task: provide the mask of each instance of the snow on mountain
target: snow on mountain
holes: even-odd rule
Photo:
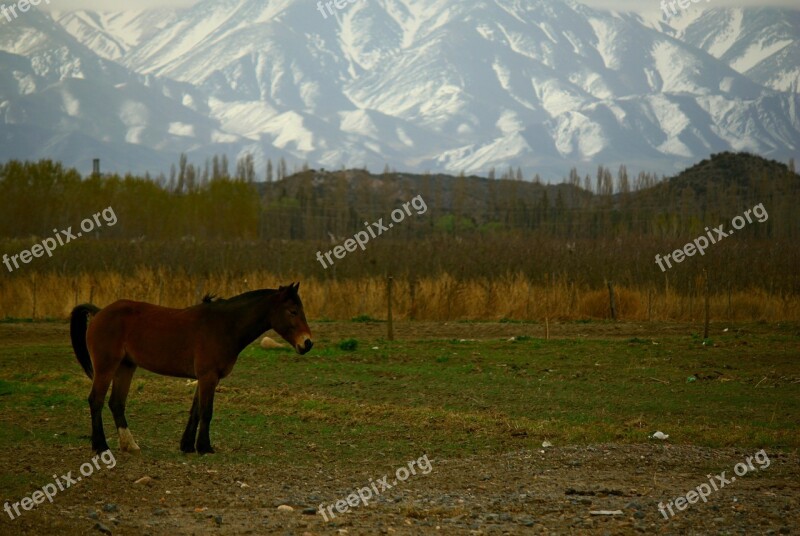
[[[113,13],[77,11],[64,13],[54,12],[53,16],[64,29],[102,58],[113,60],[120,60],[134,47],[174,22],[179,13],[162,10],[136,11],[131,10]]]
[[[165,169],[182,152],[196,150],[215,144],[221,134],[215,120],[208,116],[207,97],[188,84],[134,73],[114,62],[103,59],[79,43],[50,18],[36,11],[30,11],[23,20],[3,26],[0,35],[0,114],[0,136],[5,141],[0,148],[0,158],[55,158],[87,170],[93,157],[101,156],[118,169],[144,171],[150,166]]]
[[[746,150],[783,161],[797,155],[800,138],[797,12],[768,9],[709,9],[662,21],[593,9],[569,0],[373,0],[356,2],[323,17],[313,2],[297,0],[205,0],[181,10],[59,13],[51,20],[39,13],[0,27],[0,136],[10,142],[0,157],[42,155],[42,146],[32,146],[30,129],[39,129],[53,139],[51,157],[73,164],[72,151],[76,134],[113,169],[158,172],[183,151],[196,160],[224,151],[232,158],[252,151],[259,167],[268,156],[325,167],[354,166],[382,169],[385,163],[402,170],[484,173],[491,168],[523,167],[527,176],[562,177],[572,165],[591,172],[600,164],[669,173],[720,150]],[[124,158],[125,146],[139,157]]]
[[[800,92],[800,11],[722,9],[714,9],[702,13],[680,32],[679,38],[721,60],[759,84],[779,91]]]

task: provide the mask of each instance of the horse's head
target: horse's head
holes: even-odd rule
[[[306,320],[302,303],[298,294],[299,283],[281,286],[278,291],[276,306],[272,314],[271,327],[288,342],[292,345],[299,354],[304,354],[311,350],[313,343],[310,330]]]

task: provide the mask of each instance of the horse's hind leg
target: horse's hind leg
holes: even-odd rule
[[[195,391],[192,407],[191,407],[189,420],[181,440],[180,447],[182,452],[187,453],[195,452],[195,441],[200,414],[199,413],[199,385]]]
[[[127,360],[123,360],[117,369],[114,376],[109,404],[119,434],[120,450],[126,452],[138,452],[141,450],[134,440],[128,428],[128,424],[125,415],[125,411],[126,401],[133,375],[137,367],[131,362]]]
[[[220,378],[214,373],[210,373],[198,379],[199,407],[200,421],[196,447],[199,454],[211,453],[215,452],[211,445],[209,432],[210,424],[213,414],[213,403],[215,391]]]
[[[95,370],[92,387],[88,400],[91,412],[92,428],[92,449],[98,453],[104,452],[109,449],[103,429],[102,412],[105,398],[112,378],[112,374],[107,372],[102,372]]]

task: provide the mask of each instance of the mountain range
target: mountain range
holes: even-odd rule
[[[390,166],[401,171],[485,174],[492,168],[521,167],[526,177],[561,178],[574,166],[582,173],[593,173],[598,165],[672,174],[718,151],[747,151],[784,162],[800,154],[800,11],[769,8],[733,9],[692,7],[671,18],[595,9],[570,0],[357,0],[329,12],[308,0],[203,0],[186,9],[47,12],[32,9],[0,27],[0,159],[54,159],[88,172],[93,157],[100,157],[105,171],[165,173],[182,152],[195,164],[223,152],[232,160],[250,152],[261,171],[267,158],[322,168]]]

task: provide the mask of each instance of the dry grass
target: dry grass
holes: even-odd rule
[[[399,320],[409,319],[441,321],[460,320],[521,321],[601,319],[610,318],[609,295],[607,288],[590,288],[559,278],[532,281],[523,274],[517,273],[494,279],[459,280],[448,274],[414,280],[396,279],[394,285],[393,316]],[[87,301],[103,306],[121,298],[145,301],[173,307],[183,307],[198,302],[208,291],[225,298],[249,290],[288,284],[292,279],[261,271],[238,276],[221,272],[207,276],[191,275],[176,276],[167,270],[139,269],[129,277],[116,272],[70,275],[33,273],[26,277],[0,280],[0,318],[66,318],[74,306]],[[347,320],[357,316],[386,319],[387,279],[380,277],[365,277],[354,279],[302,279],[301,292],[309,319]],[[631,288],[616,286],[615,293],[618,319],[633,321],[702,321],[704,308],[702,294],[680,295],[670,288]],[[797,296],[772,294],[763,289],[755,288],[750,290],[711,294],[711,318],[735,321],[800,321],[800,300]]]

